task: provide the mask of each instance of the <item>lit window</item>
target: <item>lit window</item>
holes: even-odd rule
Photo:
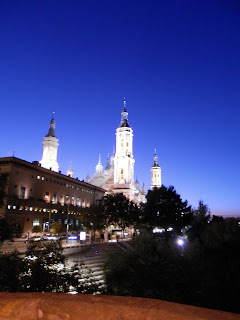
[[[77,206],[80,207],[81,206],[81,202],[80,198],[77,198]]]
[[[48,201],[49,199],[49,192],[46,192],[45,195],[45,200]]]
[[[39,174],[37,177],[38,181],[40,178]]]
[[[54,193],[52,198],[52,202],[53,204],[57,203],[57,195],[58,194]]]
[[[24,199],[25,197],[25,195],[26,187],[22,186],[21,185],[20,195],[20,199]]]
[[[121,170],[121,179],[123,179],[123,167]]]
[[[38,218],[34,219],[33,220],[33,228],[35,226],[39,226],[40,224],[40,219],[36,219]]]
[[[31,207],[28,209],[31,211],[34,209]]]
[[[43,212],[46,212],[46,208],[43,208]]]
[[[14,204],[13,209],[16,209],[16,206]]]
[[[11,205],[8,205],[8,209],[11,209]]]
[[[42,180],[44,180],[44,177],[42,177]]]

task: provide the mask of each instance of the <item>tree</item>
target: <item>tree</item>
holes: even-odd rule
[[[159,227],[165,229],[165,231],[170,228],[173,228],[173,232],[176,234],[180,234],[182,229],[186,226],[190,224],[192,216],[191,208],[188,204],[187,200],[183,202],[179,194],[177,194],[173,186],[166,187],[162,185],[160,188],[156,188],[148,192],[147,198],[147,202],[144,207],[143,216],[142,220],[146,225],[152,229],[155,227]]]
[[[203,201],[200,200],[198,206],[198,208],[192,211],[193,217],[190,228],[187,233],[189,240],[193,240],[197,238],[199,239],[201,234],[202,234],[208,224],[210,217],[210,211],[207,205],[204,204]]]
[[[117,194],[104,196],[101,201],[100,204],[100,209],[103,213],[106,219],[106,224],[109,225],[113,224],[118,225],[123,231],[126,227],[133,226],[139,219],[140,210],[136,203],[132,202],[121,193]]]
[[[102,211],[100,206],[98,205],[88,208],[85,208],[85,209],[82,214],[82,222],[83,226],[87,228],[88,230],[92,230],[94,233],[94,239],[95,237],[95,232],[97,231],[101,232],[106,226],[106,222],[104,214]]]
[[[42,232],[42,230],[41,226],[37,225],[33,227],[32,232],[34,233],[38,233]]]
[[[94,293],[98,291],[98,287],[91,275],[91,273],[88,268],[83,265],[75,265],[72,267],[68,266],[66,257],[62,255],[62,248],[60,242],[53,241],[49,243],[37,242],[31,244],[26,252],[24,260],[21,258],[20,268],[18,268],[18,286],[13,288],[17,291],[32,292],[70,292],[74,290],[80,293]]]
[[[240,284],[239,270],[240,266],[239,252],[240,248],[240,230],[237,219],[224,219],[224,221],[212,222],[208,224],[201,235],[201,242],[197,238],[193,241],[186,243],[184,247],[180,247],[176,244],[176,240],[172,238],[168,242],[162,241],[157,237],[150,233],[142,233],[129,243],[125,250],[114,254],[109,255],[105,267],[105,277],[107,293],[117,295],[134,296],[158,299],[210,308],[218,309],[233,312],[240,312],[239,298]]]
[[[64,225],[57,221],[53,223],[50,230],[51,232],[59,234],[59,233],[64,232],[65,228],[64,229]]]
[[[8,173],[0,173],[0,206],[1,208],[4,204],[4,202],[6,195],[6,188],[8,181]]]
[[[12,240],[13,234],[12,229],[11,227],[5,219],[0,219],[0,244],[1,244],[6,240]]]

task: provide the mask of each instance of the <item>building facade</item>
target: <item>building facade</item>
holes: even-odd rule
[[[24,233],[31,232],[34,226],[40,226],[44,231],[48,231],[49,227],[49,220],[51,224],[56,221],[66,224],[67,222],[73,226],[78,227],[81,221],[81,213],[85,207],[89,207],[95,205],[101,199],[105,192],[105,190],[74,178],[52,170],[44,168],[37,161],[32,163],[14,157],[0,158],[0,173],[8,172],[8,176],[7,195],[4,207],[0,208],[0,216],[6,218],[11,224],[15,224],[20,233]]]
[[[121,115],[121,121],[119,126],[116,130],[116,152],[109,159],[109,155],[108,155],[106,168],[104,169],[101,161],[101,157],[99,154],[99,160],[93,177],[91,178],[87,175],[86,181],[96,186],[104,188],[108,194],[122,193],[131,200],[133,200],[139,203],[146,201],[146,189],[144,183],[141,189],[138,180],[134,181],[134,166],[135,160],[133,154],[133,131],[128,122],[128,113],[126,109],[126,102],[124,99],[124,106]],[[161,169],[157,162],[157,155],[155,149],[154,160],[154,164],[151,170],[151,189],[161,186]]]
[[[141,203],[146,201],[146,189],[144,183],[141,189],[138,180],[134,181],[134,166],[135,160],[133,154],[133,131],[128,122],[128,113],[126,109],[126,102],[125,99],[121,117],[120,125],[116,130],[116,146],[115,151],[112,156],[107,158],[107,164],[104,170],[101,160],[101,155],[99,155],[99,160],[95,168],[95,174],[91,179],[88,174],[85,182],[73,177],[74,174],[71,163],[66,175],[61,173],[57,159],[59,141],[55,133],[55,126],[54,113],[51,120],[48,133],[44,138],[43,143],[43,152],[41,161],[28,162],[14,157],[0,158],[0,173],[7,172],[8,176],[7,196],[5,206],[0,209],[0,216],[5,218],[18,227],[20,233],[24,233],[31,232],[34,226],[40,226],[44,231],[49,230],[49,226],[56,221],[66,224],[69,217],[72,225],[78,227],[81,220],[82,209],[95,205],[101,199],[104,194],[111,194],[122,193],[131,200]],[[151,171],[151,189],[161,187],[161,169],[158,163],[158,158],[155,149],[154,161]]]

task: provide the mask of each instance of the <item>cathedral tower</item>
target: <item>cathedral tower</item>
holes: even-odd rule
[[[55,134],[55,127],[54,112],[53,115],[52,120],[51,120],[48,134],[44,137],[43,146],[43,152],[42,159],[40,162],[41,166],[48,169],[58,172],[59,166],[57,160],[58,143],[58,139]]]
[[[128,189],[128,195],[130,199],[133,197],[133,190],[134,182],[133,184],[134,172],[134,163],[135,161],[133,157],[133,131],[130,126],[128,122],[128,113],[126,109],[126,102],[124,99],[124,106],[123,110],[121,114],[121,121],[119,126],[116,130],[116,151],[114,159],[114,188],[124,189]],[[124,190],[118,191],[124,193]]]
[[[153,166],[151,168],[151,190],[153,190],[155,188],[160,188],[161,186],[161,169],[159,165],[158,164],[158,157],[155,148],[154,161]]]

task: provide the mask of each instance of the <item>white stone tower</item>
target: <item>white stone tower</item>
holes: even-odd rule
[[[151,190],[153,190],[155,188],[160,188],[161,186],[161,169],[159,165],[158,164],[158,157],[155,148],[154,161],[153,166],[151,168]]]
[[[135,161],[133,157],[133,131],[130,126],[128,122],[128,113],[126,109],[126,102],[124,99],[124,106],[123,110],[121,114],[121,121],[120,125],[116,130],[116,151],[114,159],[114,189],[120,190],[117,192],[122,192],[126,195],[131,199],[134,197],[134,184],[133,180],[134,176],[134,163]],[[114,190],[114,194],[118,191]]]
[[[59,141],[55,134],[55,127],[54,112],[53,115],[52,120],[51,120],[48,134],[44,137],[43,146],[43,152],[42,159],[40,162],[41,166],[48,169],[58,172],[59,166],[57,161],[57,157],[58,145],[59,147],[58,141]]]

